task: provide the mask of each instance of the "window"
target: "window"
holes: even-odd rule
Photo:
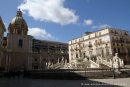
[[[78,58],[78,54],[76,54],[76,58]]]
[[[100,39],[100,43],[102,43],[102,39]]]
[[[20,39],[19,40],[18,46],[22,47],[23,45],[23,41],[24,40]]]
[[[118,40],[118,37],[116,37],[116,40]]]
[[[54,59],[51,60],[54,61]]]
[[[114,48],[114,53],[116,53],[116,48]]]
[[[114,37],[112,37],[112,40],[114,40]]]
[[[113,33],[112,29],[111,32],[112,33]]]
[[[34,60],[35,61],[37,61],[36,57]]]
[[[82,37],[82,40],[84,40],[84,37]]]
[[[96,38],[96,34],[95,32],[95,36]]]
[[[101,35],[101,32],[99,32],[99,35]]]
[[[120,54],[120,49],[118,49],[118,53]]]
[[[77,41],[78,40],[75,40],[75,44]]]
[[[90,39],[90,35],[89,34],[88,39]]]
[[[124,34],[127,35],[126,31]]]
[[[130,53],[129,50],[129,48],[127,48],[128,53]]]
[[[115,43],[113,43],[113,46],[115,46]]]
[[[98,43],[98,41],[96,39],[95,42],[96,46]]]
[[[118,31],[115,30],[115,34],[118,34]]]
[[[18,30],[18,34],[21,34],[20,30]]]
[[[109,49],[106,49],[106,54],[109,55]]]
[[[46,61],[46,59],[43,60]]]
[[[84,54],[84,59],[85,57],[85,52]]]

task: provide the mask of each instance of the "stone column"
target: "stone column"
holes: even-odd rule
[[[9,48],[10,46],[9,50],[11,50],[12,42],[12,37],[10,37],[10,44]]]
[[[30,69],[30,53],[28,56],[28,69]]]
[[[3,65],[1,64],[2,62],[3,53],[1,50],[0,55],[0,67]]]
[[[17,28],[16,30],[16,35],[17,33]]]
[[[30,39],[30,50],[32,53],[32,39]]]
[[[8,71],[8,54],[6,54],[6,60],[5,71]]]
[[[23,28],[22,30],[22,35],[23,33]]]
[[[41,51],[40,53],[40,69],[41,67]]]
[[[30,64],[30,69],[32,69],[32,54],[31,52]]]
[[[8,69],[10,72],[11,64],[11,54],[9,54],[9,69]]]
[[[30,38],[29,41],[28,52],[30,52]]]

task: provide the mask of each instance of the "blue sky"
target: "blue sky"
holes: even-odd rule
[[[29,29],[28,34],[33,36],[38,39],[45,40],[50,40],[68,43],[68,41],[81,36],[82,35],[87,31],[96,31],[103,28],[108,27],[116,28],[125,30],[129,30],[130,28],[130,9],[129,11],[130,5],[130,0],[7,0],[1,0],[0,5],[0,14],[7,29],[10,22],[15,16],[18,9],[19,8],[21,9],[23,13],[23,17],[26,21]],[[6,35],[8,31],[4,34]]]

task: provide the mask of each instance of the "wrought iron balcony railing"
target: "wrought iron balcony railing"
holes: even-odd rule
[[[112,40],[112,42],[119,43],[124,43],[124,41],[122,40]]]

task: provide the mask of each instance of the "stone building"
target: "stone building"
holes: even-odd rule
[[[34,67],[32,68],[46,68],[48,63],[50,62],[53,66],[54,65],[58,63],[58,59],[60,64],[62,57],[64,57],[64,63],[66,59],[68,63],[69,61],[68,48],[68,44],[65,43],[52,41],[42,40],[33,39],[32,55],[33,57],[32,62],[33,60],[33,65]]]
[[[0,17],[0,69],[1,67],[1,62],[3,54],[3,48],[2,50],[3,43],[3,39],[4,33],[6,30],[3,22],[1,16]]]
[[[73,63],[76,57],[77,58],[85,58],[89,56],[90,55],[97,56],[102,54],[102,57],[106,58],[106,57],[110,55],[110,54],[114,56],[116,52],[117,53],[118,53],[120,58],[123,59],[124,63],[125,64],[129,64],[130,62],[130,40],[129,31],[119,29],[109,28],[105,28],[98,31],[94,32],[86,32],[80,37],[69,41],[69,59],[70,63]]]
[[[4,37],[3,42],[4,42],[3,45],[4,53],[2,59],[2,66],[6,71],[13,70],[33,69],[42,69],[46,68],[46,63],[49,61],[51,61],[51,63],[56,64],[57,62],[57,58],[61,58],[63,56],[67,59],[69,59],[68,56],[67,52],[68,48],[68,44],[63,43],[59,42],[50,41],[40,40],[34,39],[33,36],[29,35],[27,35],[28,31],[28,26],[26,22],[22,16],[22,11],[21,13],[20,8],[17,12],[16,16],[12,19],[8,27],[8,30],[7,37]],[[64,52],[55,51],[57,50],[63,51]],[[64,47],[66,52],[65,54],[64,49]]]

